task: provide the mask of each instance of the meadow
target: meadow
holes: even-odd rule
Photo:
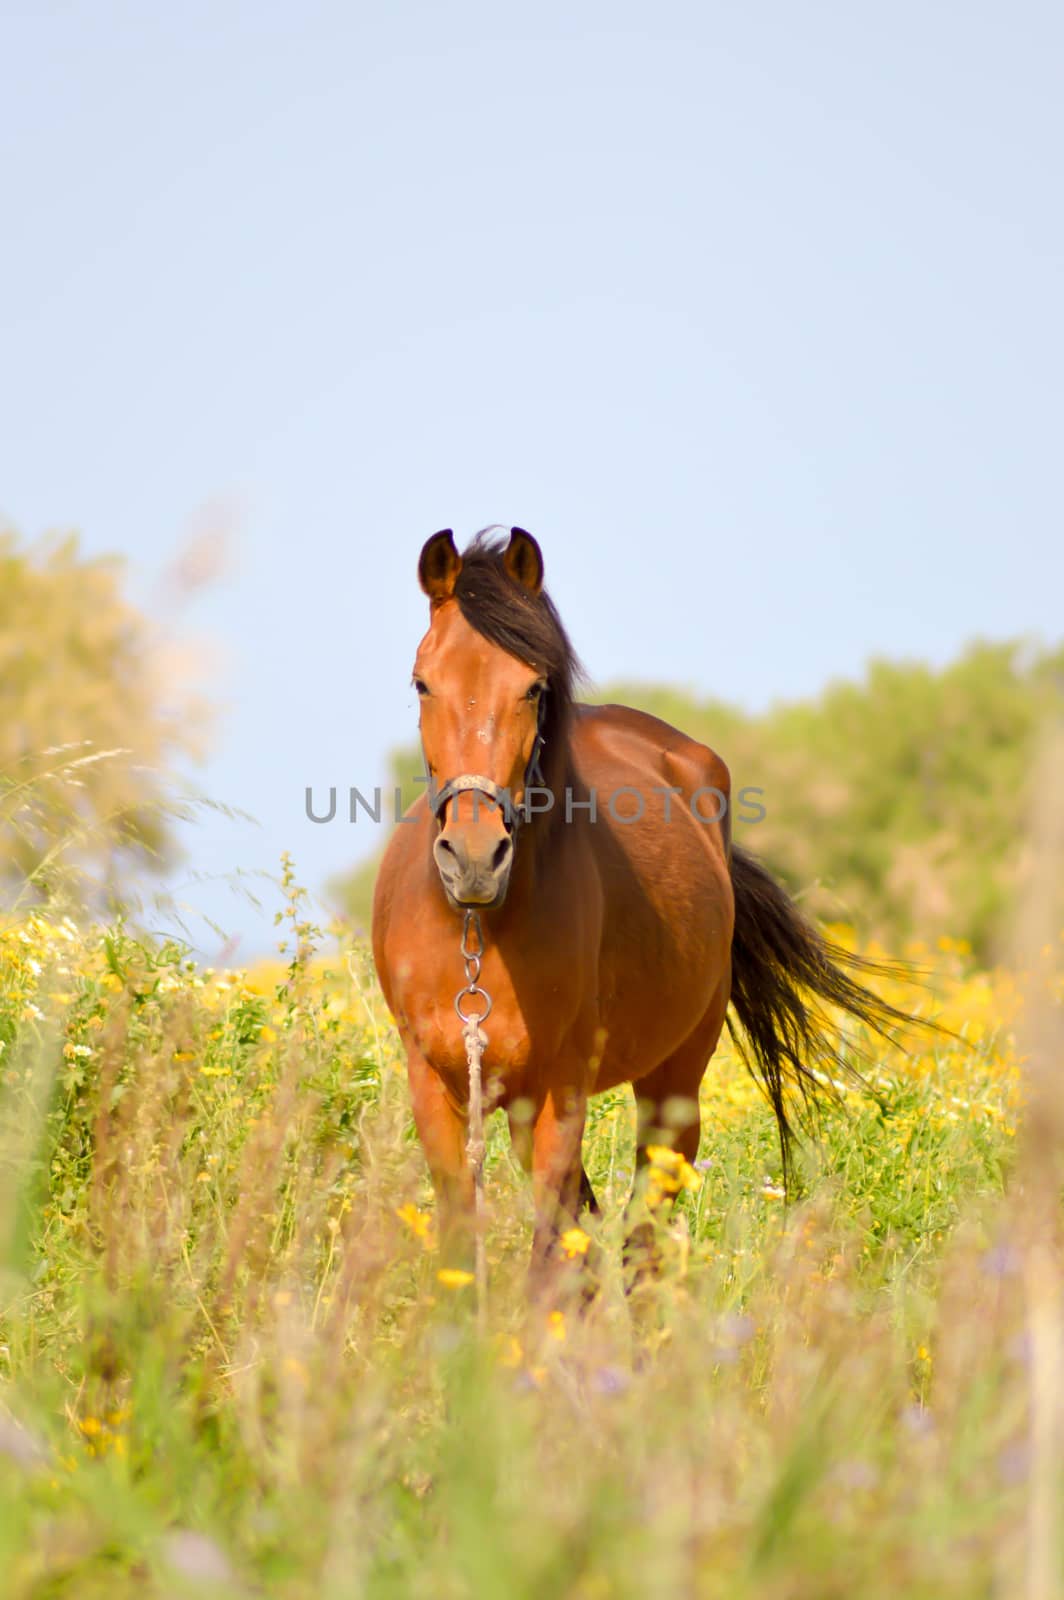
[[[488,1162],[490,1293],[487,1337],[476,1337],[470,1281],[437,1257],[432,1194],[410,1119],[402,1061],[363,944],[322,939],[287,868],[278,961],[242,972],[199,970],[180,945],[31,911],[0,929],[0,1568],[6,1600],[56,1596],[618,1596],[963,1596],[1057,1592],[1060,1440],[1045,1422],[1059,1404],[1060,1363],[1056,1203],[1040,1200],[1038,1140],[1029,1131],[1031,1018],[1055,1013],[1064,992],[1064,943],[1044,946],[1026,971],[979,971],[961,943],[908,948],[925,979],[890,996],[949,1025],[957,1038],[914,1035],[892,1047],[839,1036],[840,1061],[867,1050],[867,1093],[845,1085],[801,1147],[795,1195],[784,1197],[773,1117],[731,1046],[722,1046],[705,1086],[703,1142],[696,1167],[682,1170],[662,1150],[637,1207],[658,1232],[663,1273],[625,1297],[619,1244],[634,1162],[632,1098],[618,1091],[594,1102],[585,1152],[604,1215],[566,1237],[573,1258],[587,1255],[599,1287],[591,1309],[529,1320],[522,1286],[531,1225],[529,1189],[494,1118]]]

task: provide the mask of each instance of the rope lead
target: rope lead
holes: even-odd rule
[[[474,1242],[478,1332],[482,1337],[486,1331],[487,1293],[487,1274],[485,1240],[484,1163],[486,1149],[484,1130],[482,1060],[489,1039],[482,1025],[492,1010],[493,1000],[479,982],[484,947],[479,915],[474,909],[466,909],[461,944],[461,952],[465,968],[466,984],[455,997],[455,1009],[463,1024],[463,1035],[469,1074],[468,1132],[466,1151],[472,1174],[474,1194]],[[462,1007],[467,997],[479,997],[484,1007],[479,1013],[468,1014]]]

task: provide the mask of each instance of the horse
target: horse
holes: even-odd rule
[[[648,1146],[663,1142],[693,1164],[700,1142],[699,1087],[727,1022],[775,1113],[786,1180],[797,1109],[813,1103],[840,1069],[824,1023],[825,1008],[835,1007],[880,1033],[909,1020],[854,977],[874,966],[830,943],[754,856],[732,841],[729,770],[716,752],[652,715],[626,706],[577,703],[582,668],[543,582],[543,555],[533,535],[515,526],[505,544],[486,529],[460,555],[448,528],[426,540],[417,571],[431,610],[412,671],[428,785],[393,832],[378,872],[371,937],[379,982],[405,1048],[413,1116],[434,1184],[445,1249],[468,1248],[474,1199],[467,1143],[469,1080],[463,1026],[454,1004],[463,918],[474,912],[484,931],[478,991],[491,997],[488,1095],[507,1112],[513,1148],[533,1177],[535,1212],[530,1273],[534,1293],[550,1284],[564,1265],[560,1236],[597,1203],[580,1154],[589,1096],[631,1082],[638,1104],[637,1161],[645,1166]]]

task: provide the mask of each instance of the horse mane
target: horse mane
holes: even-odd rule
[[[545,589],[533,594],[509,575],[503,561],[505,542],[494,535],[501,532],[509,537],[509,530],[491,526],[479,531],[462,554],[462,564],[453,591],[465,621],[489,641],[540,672],[548,683],[542,727],[543,747],[541,762],[547,789],[563,788],[568,770],[568,739],[576,688],[586,676],[555,607]]]

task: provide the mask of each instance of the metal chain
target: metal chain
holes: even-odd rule
[[[487,1280],[484,1229],[485,1216],[484,1193],[484,1159],[485,1155],[482,1058],[489,1039],[482,1026],[493,1009],[493,999],[479,983],[484,947],[479,915],[474,909],[466,909],[461,942],[466,982],[455,998],[455,1009],[463,1024],[463,1034],[469,1074],[468,1134],[466,1153],[471,1169],[474,1189],[475,1267],[478,1330],[484,1334],[486,1322]],[[473,998],[482,1003],[482,1009],[473,1013],[463,1009],[463,1002]]]

